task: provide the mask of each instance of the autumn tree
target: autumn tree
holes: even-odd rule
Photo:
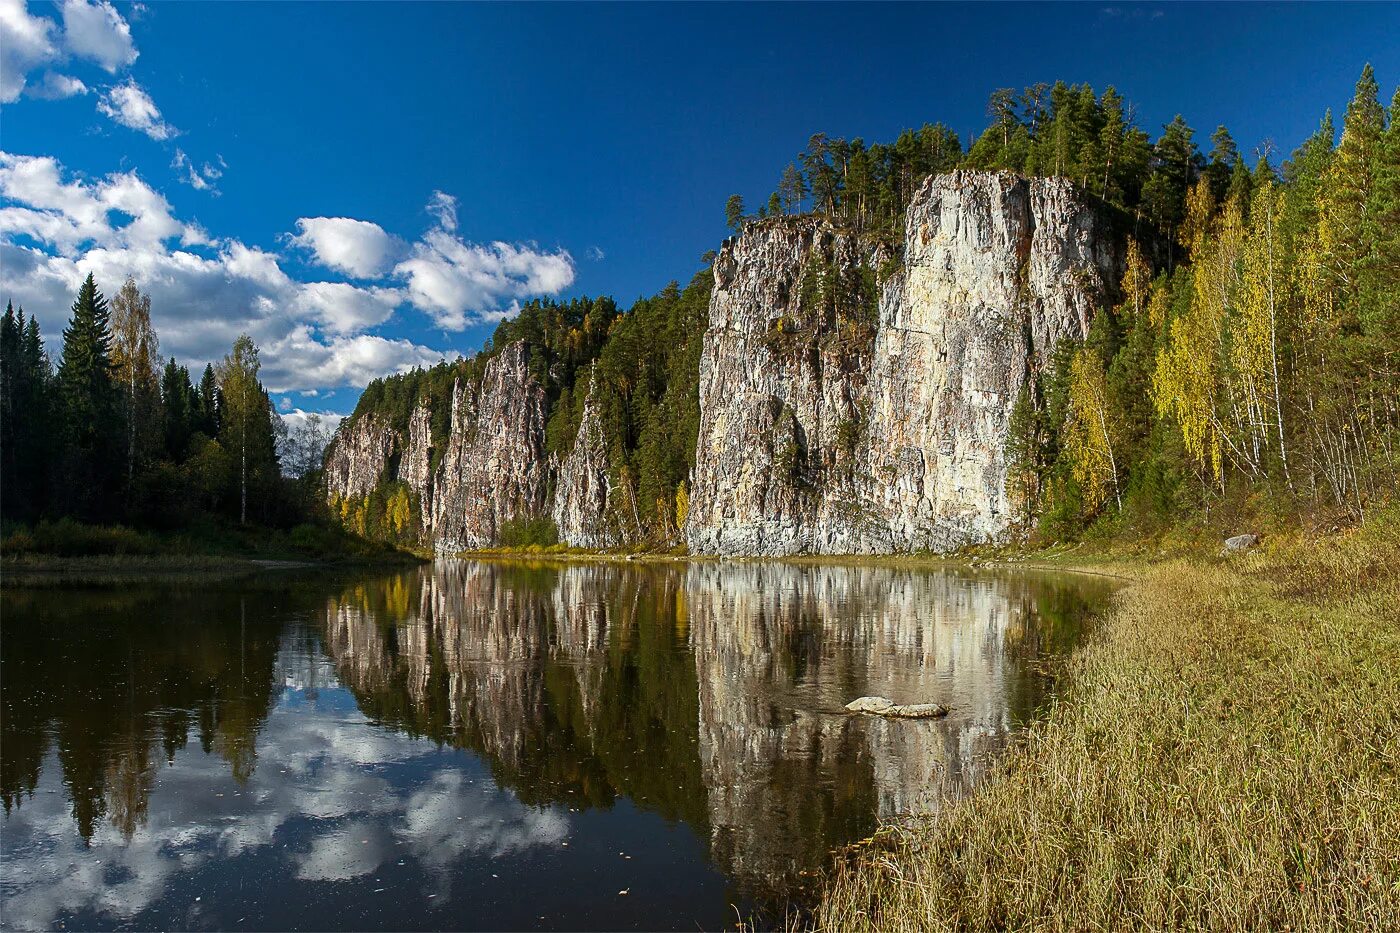
[[[151,320],[151,299],[139,290],[134,278],[128,277],[111,304],[113,374],[122,394],[126,439],[126,479],[129,487],[134,478],[138,456],[138,447],[149,448],[154,440],[153,430],[159,426],[160,384],[161,359],[158,338]]]
[[[1072,357],[1069,381],[1069,414],[1065,427],[1065,450],[1089,508],[1094,509],[1103,503],[1111,491],[1120,512],[1123,506],[1119,485],[1119,463],[1116,452],[1122,441],[1123,427],[1120,414],[1111,403],[1103,361],[1091,348],[1083,347]]]

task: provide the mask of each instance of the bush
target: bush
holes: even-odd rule
[[[20,529],[10,534],[0,544],[0,551],[7,555],[30,554],[43,554],[67,557],[106,555],[136,555],[157,553],[160,549],[159,542],[151,536],[123,526],[108,526],[88,525],[64,517],[56,522],[41,521],[30,530]]]
[[[554,522],[548,517],[512,519],[502,524],[499,533],[499,544],[504,547],[521,548],[535,546],[541,548],[552,547],[558,543],[558,531]]]

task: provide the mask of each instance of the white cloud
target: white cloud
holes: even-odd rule
[[[113,75],[120,69],[131,65],[139,55],[134,46],[128,24],[110,3],[100,0],[96,3],[89,3],[84,0],[65,0],[62,11],[66,46],[73,55],[94,61]]]
[[[280,416],[290,430],[298,429],[305,424],[308,418],[313,414],[317,416],[328,434],[334,434],[345,415],[329,411],[312,412],[293,406],[289,399],[284,398],[282,406],[283,410]],[[318,394],[314,390],[303,394],[315,397]]]
[[[166,199],[133,173],[118,173],[99,180],[71,180],[55,159],[0,153],[0,194],[8,202],[0,211],[0,265],[5,271],[0,302],[11,299],[38,317],[51,347],[62,332],[75,291],[89,271],[109,294],[130,274],[152,298],[154,316],[164,349],[195,369],[223,355],[239,333],[248,332],[262,349],[264,381],[273,392],[362,385],[379,376],[437,362],[443,354],[405,339],[390,339],[361,332],[385,321],[404,300],[402,289],[331,282],[299,282],[284,272],[276,255],[233,239],[211,239],[200,227],[176,219]]]
[[[29,15],[24,0],[0,0],[0,103],[11,103],[18,100],[25,87],[28,73],[35,68],[55,59],[59,53],[52,37],[57,25],[46,17]]]
[[[60,164],[51,157],[21,156],[0,152],[0,195],[15,203],[0,209],[0,234],[23,235],[50,245],[66,256],[73,256],[82,246],[112,247],[147,247],[178,236],[184,245],[195,245],[208,241],[200,228],[175,221],[167,200],[133,173],[115,173],[96,183],[62,182]],[[112,212],[128,216],[132,221],[118,227],[111,223]]]
[[[26,92],[28,97],[44,100],[54,100],[87,94],[89,90],[85,83],[75,77],[51,71],[46,71],[41,81],[29,87]]]
[[[213,183],[222,176],[222,169],[207,162],[201,167],[195,164],[182,149],[177,147],[170,167],[178,172],[177,178],[181,183],[190,185],[199,191],[208,191],[216,197],[220,193]],[[220,164],[223,164],[220,156]]]
[[[363,288],[340,282],[314,282],[301,285],[299,297],[300,307],[332,333],[351,334],[366,330],[386,321],[397,307],[403,303],[404,297],[401,290],[381,287]]]
[[[445,228],[434,229],[413,246],[410,257],[397,265],[394,272],[407,282],[409,301],[432,317],[436,324],[446,330],[461,330],[471,322],[498,318],[520,298],[535,295],[553,295],[572,285],[575,276],[574,260],[566,250],[544,252],[530,246],[497,242],[487,245],[464,242]]]
[[[98,110],[119,124],[146,134],[156,140],[165,140],[179,135],[179,131],[164,120],[160,111],[148,93],[132,80],[128,79],[125,83],[108,87],[100,97],[97,106]]]
[[[297,246],[310,250],[320,264],[356,277],[366,278],[375,277],[387,271],[398,254],[402,252],[402,244],[375,223],[344,217],[299,218],[296,222],[298,233],[290,237],[290,242]]]
[[[457,199],[453,196],[436,189],[432,194],[425,209],[436,218],[438,227],[447,231],[455,231],[458,223],[457,212]]]
[[[413,343],[406,339],[393,339],[367,334],[336,337],[324,342],[316,338],[309,327],[300,326],[280,340],[263,343],[264,364],[261,376],[271,392],[294,391],[307,387],[348,385],[362,387],[374,379],[392,373],[401,373],[419,367],[431,367],[445,358],[443,353]]]
[[[601,261],[605,259],[606,255],[603,249],[597,246],[590,246],[586,253],[589,259],[595,261]]]

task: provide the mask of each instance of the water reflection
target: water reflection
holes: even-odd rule
[[[1038,661],[1073,644],[1085,606],[1104,590],[1081,579],[792,564],[570,565],[445,562],[391,576],[351,581],[291,578],[234,587],[4,592],[0,743],[4,926],[315,927],[719,927],[733,921],[732,901],[747,909],[781,905],[833,847],[868,832],[880,816],[930,809],[976,780],[992,756],[1045,699]],[[953,706],[944,721],[892,721],[844,714],[842,703],[868,692]]]

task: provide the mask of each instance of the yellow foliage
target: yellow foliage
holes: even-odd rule
[[[689,497],[684,480],[678,485],[676,493],[676,505],[675,510],[676,524],[678,529],[683,529],[687,520],[690,506],[689,501]]]
[[[1111,491],[1117,496],[1117,469],[1115,446],[1120,446],[1123,429],[1121,413],[1110,406],[1105,370],[1098,354],[1089,348],[1081,348],[1071,360],[1069,395],[1069,414],[1066,426],[1066,450],[1071,460],[1074,476],[1081,486],[1086,504],[1091,510],[1103,505]]]

